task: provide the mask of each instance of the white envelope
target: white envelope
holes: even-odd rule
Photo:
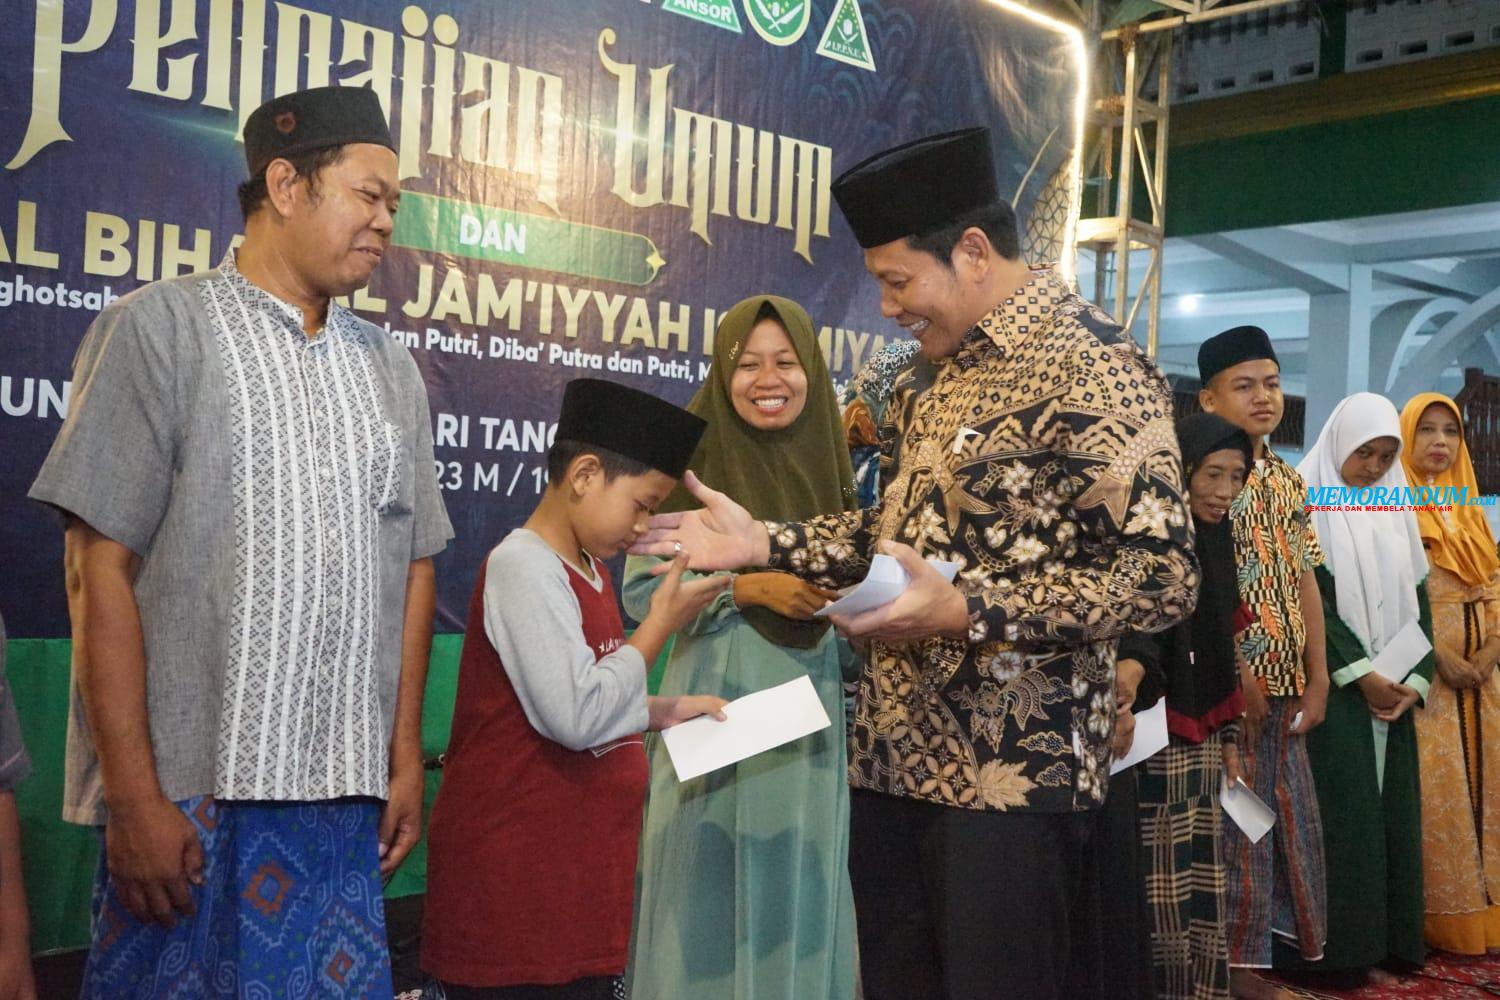
[[[809,678],[805,675],[792,681],[747,695],[728,703],[722,710],[728,718],[722,722],[710,717],[696,718],[663,730],[661,735],[679,780],[684,781],[737,762],[828,727],[831,722]]]
[[[852,616],[880,607],[896,599],[910,584],[910,576],[894,557],[881,554],[873,557],[866,578],[839,599],[816,612],[816,616],[824,617],[833,614]],[[950,583],[959,570],[959,563],[927,559],[928,563],[938,570]]]
[[[1404,626],[1384,647],[1372,661],[1372,669],[1390,681],[1403,683],[1413,667],[1432,649],[1432,645],[1418,623],[1414,621]]]
[[[1153,706],[1135,715],[1135,730],[1132,745],[1125,757],[1115,760],[1111,766],[1111,775],[1116,774],[1156,754],[1168,745],[1168,734],[1165,698],[1159,698]]]
[[[1220,802],[1223,810],[1241,829],[1253,844],[1257,842],[1274,826],[1275,814],[1241,779],[1237,779],[1234,785],[1230,786],[1226,775],[1221,780]]]

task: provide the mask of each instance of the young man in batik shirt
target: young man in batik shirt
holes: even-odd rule
[[[1267,334],[1258,327],[1237,327],[1212,337],[1200,347],[1201,405],[1246,431],[1255,449],[1255,464],[1231,509],[1240,592],[1253,616],[1240,641],[1242,683],[1247,709],[1242,738],[1245,771],[1257,796],[1278,812],[1273,830],[1254,845],[1233,822],[1224,824],[1227,892],[1226,909],[1232,993],[1239,997],[1268,1000],[1282,993],[1251,970],[1273,966],[1277,952],[1290,946],[1307,961],[1320,959],[1326,938],[1326,896],[1322,829],[1304,735],[1323,721],[1330,683],[1326,667],[1321,599],[1313,571],[1324,560],[1305,510],[1306,490],[1301,476],[1269,448],[1268,439],[1282,418],[1283,402],[1278,361]]]

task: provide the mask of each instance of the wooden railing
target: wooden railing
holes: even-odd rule
[[[1466,442],[1475,467],[1479,490],[1486,495],[1500,493],[1500,377],[1489,375],[1477,368],[1466,368],[1464,372],[1464,385],[1455,397],[1463,418]]]

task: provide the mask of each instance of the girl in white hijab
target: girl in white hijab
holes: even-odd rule
[[[1324,487],[1372,487],[1376,497],[1355,505],[1350,497],[1310,513],[1326,562],[1316,572],[1324,607],[1328,667],[1332,683],[1325,722],[1308,734],[1307,745],[1323,820],[1328,892],[1328,941],[1322,961],[1298,965],[1356,985],[1376,966],[1396,969],[1421,965],[1424,955],[1419,779],[1412,709],[1425,697],[1434,666],[1430,650],[1414,663],[1399,665],[1406,672],[1398,683],[1373,670],[1372,663],[1403,630],[1416,626],[1430,636],[1430,616],[1423,584],[1429,571],[1414,512],[1397,499],[1378,500],[1378,487],[1388,492],[1408,486],[1398,455],[1403,445],[1399,417],[1391,402],[1373,393],[1356,393],[1338,404],[1298,469],[1311,492]]]

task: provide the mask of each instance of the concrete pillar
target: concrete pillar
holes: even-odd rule
[[[1303,450],[1311,447],[1336,404],[1351,393],[1368,390],[1370,382],[1370,339],[1372,267],[1362,264],[1350,264],[1347,290],[1309,295],[1307,387]]]

